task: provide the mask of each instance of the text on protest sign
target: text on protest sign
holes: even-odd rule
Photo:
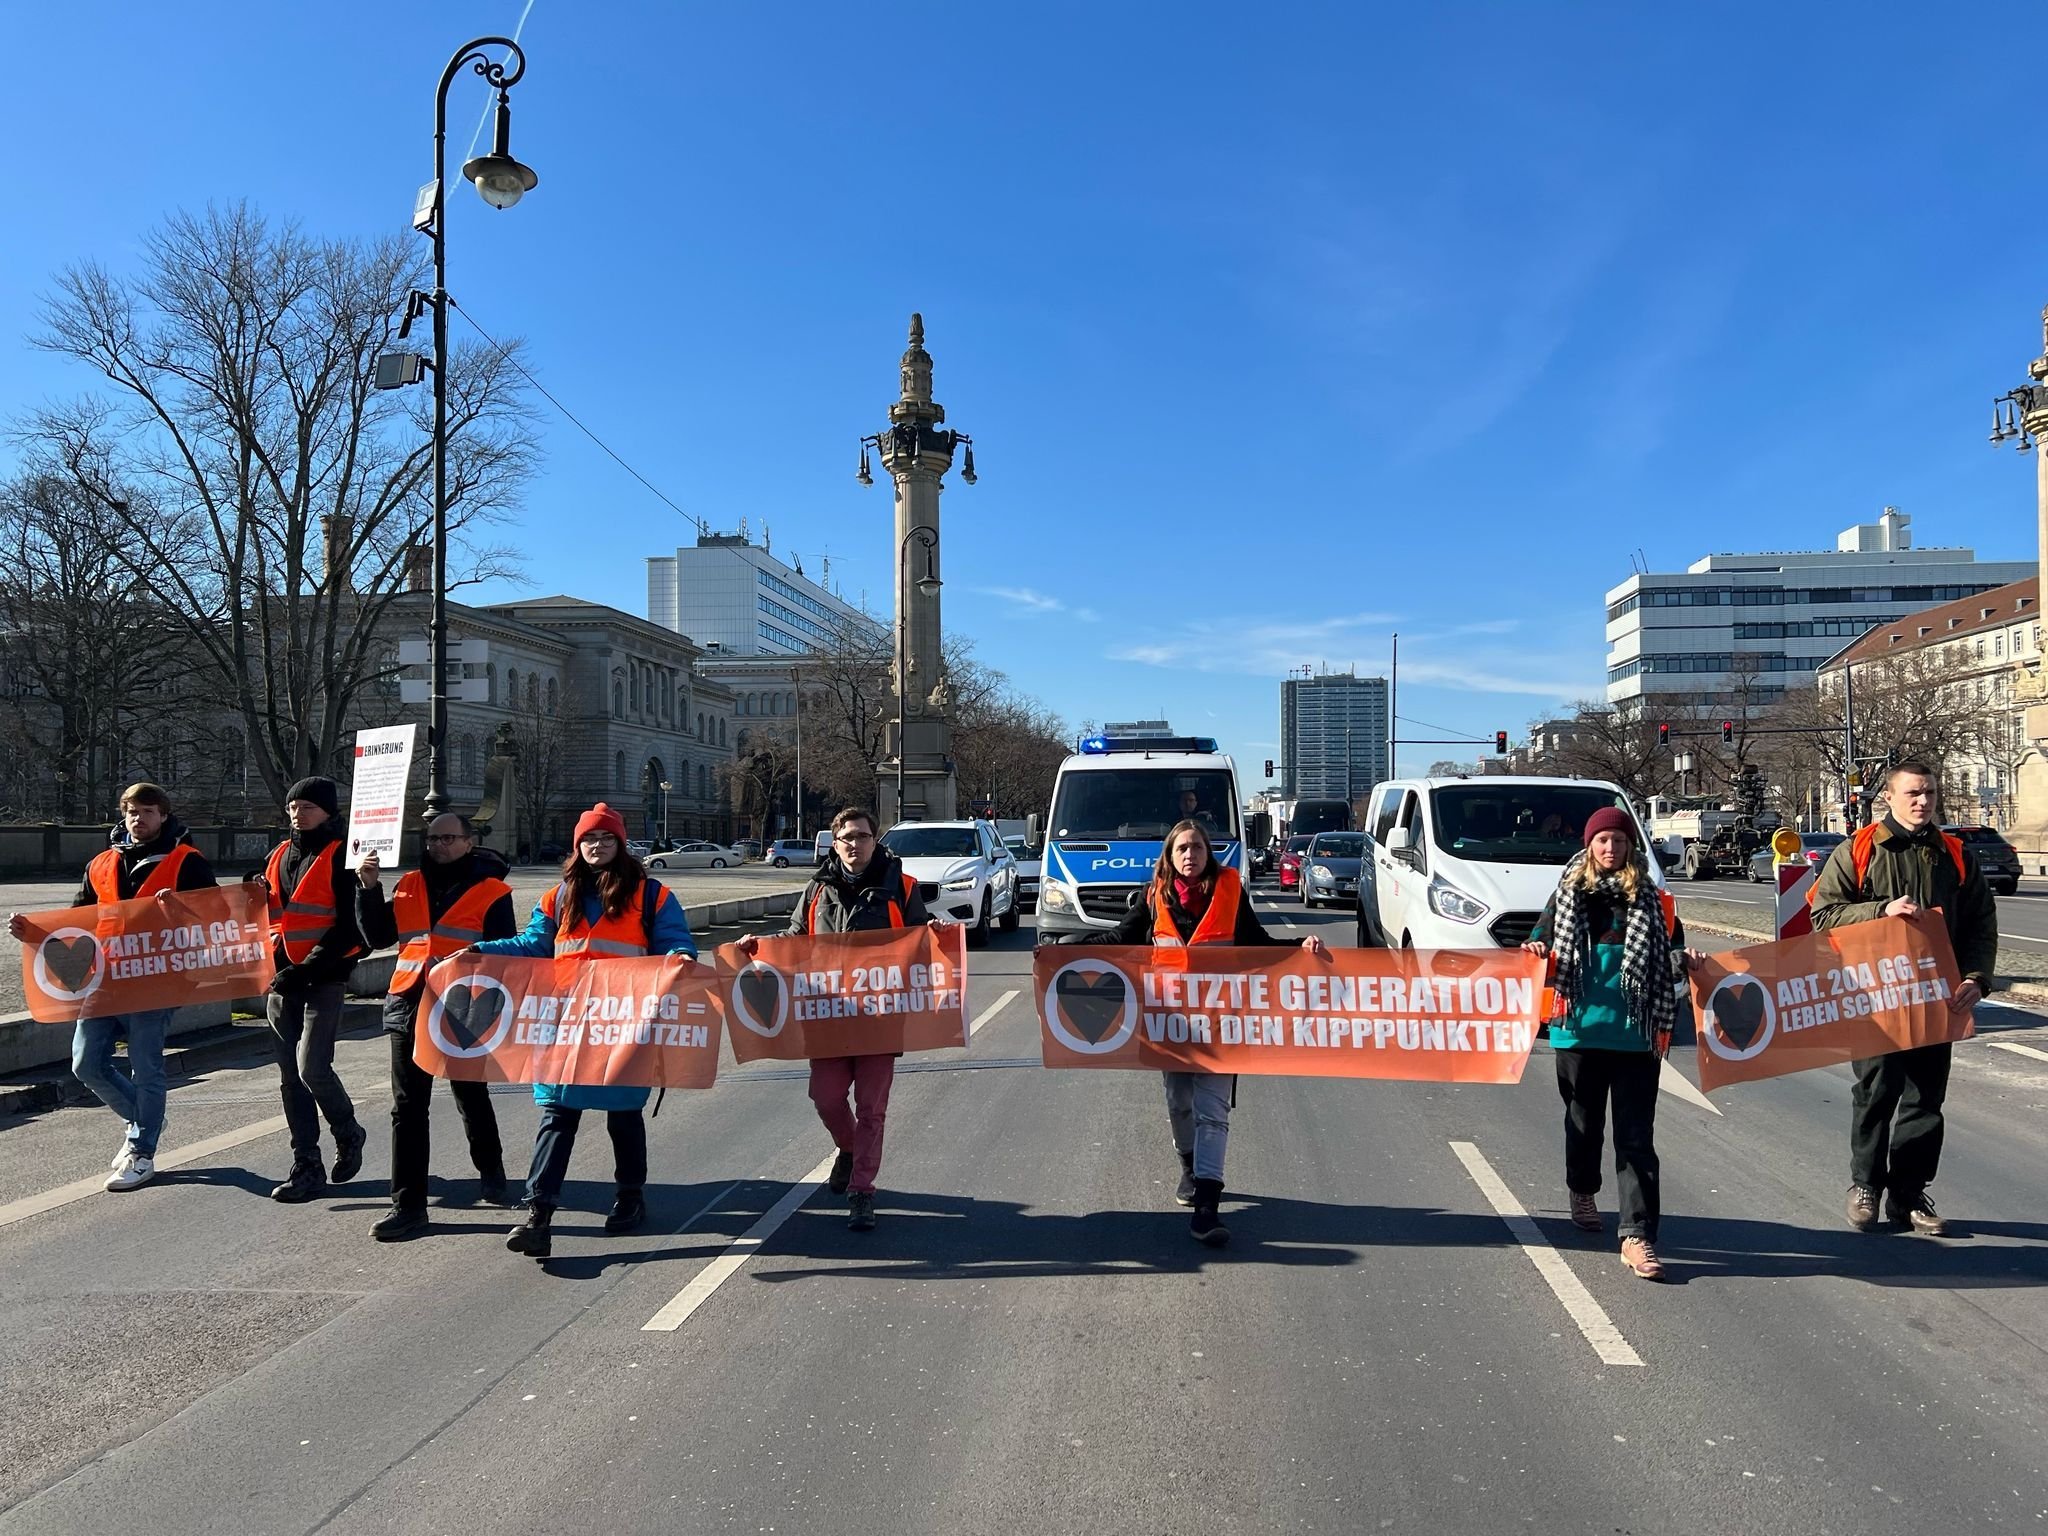
[[[38,1022],[58,1023],[256,996],[264,993],[274,976],[266,892],[261,885],[243,882],[224,887],[199,889],[101,905],[24,914],[30,931],[21,948],[25,1004]]]
[[[1698,1073],[1703,1090],[1970,1037],[1974,1031],[1974,1013],[1949,1007],[1960,979],[1944,921],[1939,911],[1925,911],[1911,918],[1884,918],[1711,956],[1691,977],[1699,1024]]]
[[[467,953],[444,960],[429,971],[415,1035],[414,1061],[424,1072],[453,1080],[708,1089],[715,1082],[722,1022],[715,971],[684,956],[619,957],[590,961]]]
[[[799,1060],[870,1054],[891,1054],[965,1046],[966,1040],[963,928],[918,926],[910,928],[808,936],[779,936],[760,939],[751,958],[732,944],[719,947],[717,957],[736,1061]]]
[[[1452,951],[1333,949],[1320,958],[1297,948],[1166,948],[1050,946],[1037,951],[1033,970],[1045,1065],[1484,1083],[1517,1083],[1532,1049],[1538,1017],[1542,961],[1518,950]]]
[[[399,865],[406,793],[417,725],[409,724],[358,730],[354,750],[345,868],[357,869],[367,855],[375,853],[385,869]]]

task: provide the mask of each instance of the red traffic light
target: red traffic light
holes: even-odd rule
[[[1495,750],[1497,754],[1506,754],[1508,750],[1508,734],[1505,730],[1495,732]]]
[[[1724,744],[1731,744],[1733,739],[1734,726],[1732,721],[1724,720],[1721,725],[1721,738]]]
[[[1661,748],[1668,748],[1671,740],[1671,729],[1668,723],[1659,723],[1658,728],[1658,743]]]

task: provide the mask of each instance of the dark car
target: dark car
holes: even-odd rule
[[[1312,839],[1307,836],[1289,837],[1280,853],[1277,865],[1280,889],[1285,890],[1296,889],[1302,867],[1302,857]]]
[[[2017,892],[2022,871],[2019,854],[1998,830],[1989,827],[1972,825],[1946,825],[1942,830],[1962,841],[1991,888],[2000,894],[2011,895]]]
[[[1349,904],[1355,899],[1364,849],[1364,833],[1352,831],[1329,831],[1316,834],[1303,854],[1298,879],[1298,889],[1303,905],[1312,907],[1320,903]]]

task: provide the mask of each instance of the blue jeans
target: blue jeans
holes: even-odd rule
[[[1235,1085],[1234,1075],[1163,1071],[1171,1128],[1176,1151],[1193,1158],[1193,1176],[1222,1182],[1229,1134],[1229,1121]]]
[[[75,1077],[126,1123],[129,1146],[136,1155],[154,1158],[163,1124],[168,1086],[163,1057],[166,1028],[176,1009],[165,1009],[80,1020],[76,1026],[71,1065]],[[115,1062],[115,1043],[125,1035],[128,1042],[128,1068],[124,1072]]]

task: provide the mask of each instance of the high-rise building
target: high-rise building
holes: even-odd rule
[[[1617,706],[1656,696],[1709,705],[1731,702],[1738,691],[1754,702],[1811,682],[1819,664],[1868,631],[1915,611],[2037,575],[2034,561],[1978,561],[1970,548],[1913,548],[1908,516],[1888,507],[1876,523],[1852,526],[1840,535],[1835,550],[1707,555],[1680,573],[1637,573],[1606,594],[1607,699]]]
[[[690,637],[709,653],[746,656],[798,655],[833,649],[838,637],[851,628],[864,628],[870,636],[883,632],[875,621],[741,533],[701,533],[694,546],[679,547],[674,555],[648,558],[648,617],[655,623]]]
[[[1360,677],[1351,673],[1331,673],[1318,676],[1286,678],[1281,684],[1280,723],[1283,798],[1340,798],[1354,801],[1389,775],[1389,689],[1385,677]]]

